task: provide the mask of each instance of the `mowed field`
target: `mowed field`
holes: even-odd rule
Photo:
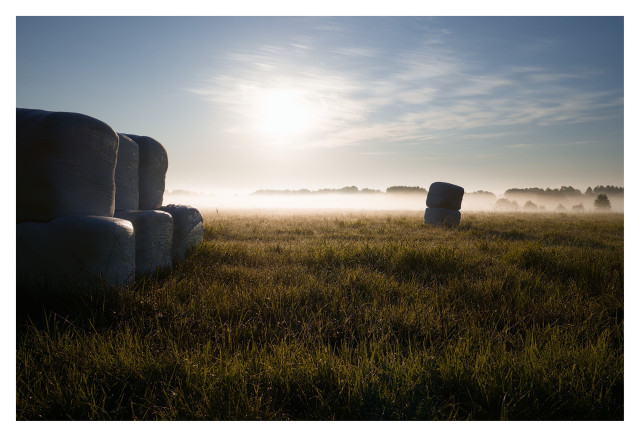
[[[624,263],[622,214],[484,213],[463,212],[459,229],[439,229],[422,223],[423,211],[347,212],[205,211],[205,241],[188,260],[166,276],[139,280],[133,286],[105,294],[50,295],[36,299],[17,290],[16,419],[79,419],[325,420],[329,419],[370,420],[623,420]]]

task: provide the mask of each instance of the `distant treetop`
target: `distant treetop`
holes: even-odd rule
[[[393,194],[401,194],[418,193],[425,194],[427,193],[427,189],[417,186],[412,187],[408,186],[391,186],[386,189],[386,193]]]
[[[477,191],[469,193],[465,193],[465,195],[480,195],[484,196],[497,197],[494,193],[487,191],[481,190],[477,190]]]
[[[567,195],[572,196],[581,196],[582,192],[578,189],[574,188],[571,186],[561,186],[560,189],[554,189],[548,188],[544,189],[540,188],[512,188],[505,191],[505,195],[532,194],[550,196],[563,196]]]
[[[509,211],[514,211],[519,209],[519,204],[515,201],[511,201],[505,198],[501,198],[497,200],[495,204],[494,209],[498,210]]]
[[[610,210],[611,208],[611,204],[609,199],[608,198],[607,194],[601,193],[600,192],[594,202],[594,205],[597,210]]]
[[[622,187],[613,186],[609,185],[605,186],[600,185],[593,188],[593,193],[596,194],[623,194],[624,192],[624,188]]]
[[[250,195],[297,195],[320,194],[361,194],[382,193],[381,191],[367,188],[364,188],[360,190],[355,186],[346,186],[338,189],[330,188],[325,188],[312,191],[308,189],[290,190],[283,190],[263,189],[255,191]]]
[[[574,188],[571,186],[562,186],[559,188],[554,189],[548,188],[544,189],[535,187],[533,188],[512,188],[505,191],[505,195],[515,195],[530,194],[550,196],[560,196],[564,195],[571,196],[582,196],[583,194],[579,189]],[[601,185],[593,187],[588,187],[584,193],[584,195],[590,196],[600,194],[624,194],[624,188],[610,185],[605,186]]]
[[[282,190],[264,189],[260,189],[250,194],[253,195],[283,195],[306,194],[310,194],[311,191],[307,189],[293,190]]]
[[[331,189],[327,188],[318,190],[315,192],[320,193],[336,193],[345,194],[358,193],[358,187],[354,186],[346,186],[339,189]]]
[[[505,191],[504,196],[532,195],[562,198],[566,198],[566,196],[577,197],[586,195],[591,196],[599,194],[624,194],[624,188],[610,185],[605,186],[601,185],[592,188],[588,187],[584,194],[580,190],[570,186],[563,186],[554,189],[548,188],[545,189],[536,187],[526,188],[511,188]],[[367,188],[358,189],[358,186],[346,186],[341,188],[324,188],[316,190],[301,189],[295,190],[281,190],[263,189],[255,191],[253,195],[274,195],[297,194],[365,194],[382,193],[384,191]],[[387,194],[426,194],[428,189],[418,186],[392,186],[385,189]],[[472,193],[465,193],[476,195],[495,196],[495,194],[488,191],[478,190]],[[172,194],[185,193],[181,193],[182,190],[174,190]]]

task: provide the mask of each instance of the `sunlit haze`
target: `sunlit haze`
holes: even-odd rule
[[[247,194],[263,189],[289,190],[353,187],[381,190],[397,185],[427,187],[436,180],[462,185],[466,191],[487,190],[499,195],[509,188],[572,186],[581,190],[598,185],[623,186],[624,114],[624,22],[622,17],[16,17],[17,107],[84,113],[104,121],[117,131],[150,136],[163,143],[169,155],[167,189],[192,191],[231,202],[238,193],[251,202],[262,202]]]

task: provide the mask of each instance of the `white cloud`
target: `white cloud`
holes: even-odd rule
[[[331,52],[341,55],[349,56],[362,57],[374,57],[380,55],[379,51],[371,48],[363,47],[335,47],[330,49]]]
[[[433,100],[437,93],[437,89],[432,87],[422,87],[424,88],[410,89],[406,89],[397,93],[396,95],[397,99],[404,103],[413,104],[424,104],[429,102]]]
[[[482,76],[470,76],[461,85],[452,89],[451,94],[455,96],[487,95],[495,92],[496,88],[510,86],[514,85],[514,81],[500,77]]]
[[[475,139],[487,139],[504,137],[507,136],[512,135],[515,133],[512,131],[507,131],[505,132],[495,132],[491,133],[475,134],[467,134],[460,136],[464,138]]]
[[[623,102],[615,93],[591,91],[585,88],[599,72],[592,70],[567,72],[531,65],[496,69],[492,72],[485,68],[481,74],[476,73],[477,63],[466,63],[464,54],[455,55],[436,44],[428,44],[417,50],[383,54],[380,50],[367,47],[348,46],[328,48],[329,52],[345,57],[345,63],[327,64],[320,54],[316,41],[312,44],[307,39],[307,44],[293,46],[306,52],[300,57],[292,57],[287,49],[267,44],[250,52],[229,54],[223,74],[213,76],[205,86],[192,92],[210,99],[222,110],[232,113],[240,120],[235,126],[251,125],[251,108],[264,90],[279,88],[302,89],[306,103],[315,109],[317,121],[313,134],[295,144],[298,148],[337,147],[372,142],[417,142],[451,134],[466,138],[493,138],[511,135],[514,127],[532,124],[547,125],[592,122],[618,115]],[[352,68],[348,62],[353,56],[370,59],[372,69]],[[482,134],[473,133],[478,129],[484,129]],[[250,131],[237,126],[237,131]],[[508,147],[521,147],[520,142]]]

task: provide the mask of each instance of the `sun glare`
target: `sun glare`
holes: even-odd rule
[[[315,112],[311,105],[307,100],[303,91],[291,89],[271,89],[263,92],[257,103],[257,112],[256,116],[258,121],[257,127],[260,133],[278,137],[288,137],[308,133],[313,129],[316,116]]]

